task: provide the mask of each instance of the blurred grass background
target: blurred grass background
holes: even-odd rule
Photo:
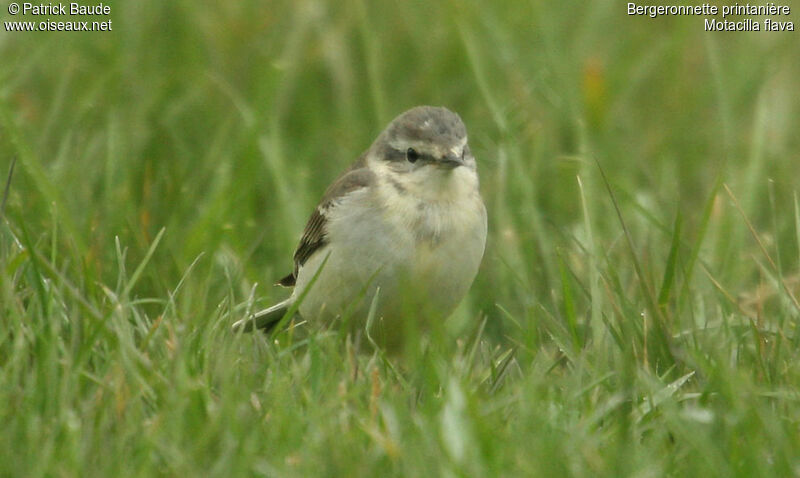
[[[797,476],[800,472],[798,341],[800,234],[797,191],[800,159],[800,41],[795,33],[705,33],[702,18],[629,18],[620,2],[400,2],[248,1],[236,2],[111,2],[112,33],[0,33],[0,175],[16,163],[0,234],[0,476],[236,476],[240,475],[557,476]],[[478,160],[491,231],[483,266],[464,306],[428,338],[408,337],[428,345],[410,351],[397,367],[357,348],[334,329],[281,334],[275,344],[260,335],[232,337],[229,324],[287,294],[269,285],[291,268],[290,258],[308,214],[329,182],[365,149],[393,116],[417,104],[445,105],[463,116]]]

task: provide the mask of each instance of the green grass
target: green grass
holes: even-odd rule
[[[800,305],[800,120],[799,37],[794,33],[705,33],[697,18],[631,19],[620,2],[320,2],[148,2],[112,2],[112,33],[0,33],[0,177],[16,162],[0,234],[0,476],[800,476]],[[301,326],[275,336],[230,334],[231,323],[287,294],[269,284],[291,269],[290,256],[308,214],[329,181],[364,149],[394,115],[416,104],[446,105],[464,117],[479,164],[490,229],[487,253],[469,297],[454,315],[422,337],[410,332],[407,352],[389,361],[335,328]]]

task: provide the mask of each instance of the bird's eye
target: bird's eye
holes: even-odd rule
[[[408,148],[406,152],[406,157],[408,161],[412,163],[416,162],[419,158],[419,154],[416,150],[412,148]]]

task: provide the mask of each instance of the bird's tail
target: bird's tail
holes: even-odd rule
[[[256,329],[264,329],[265,333],[271,331],[283,317],[293,302],[293,298],[291,297],[264,310],[259,311],[252,315],[244,319],[239,320],[233,324],[232,329],[235,332],[250,332]]]

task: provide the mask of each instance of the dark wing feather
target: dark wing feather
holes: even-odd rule
[[[327,244],[326,216],[329,210],[337,205],[341,198],[351,192],[371,185],[374,181],[376,175],[365,167],[365,153],[343,174],[329,186],[319,204],[312,214],[306,225],[299,244],[294,254],[294,268],[292,273],[281,279],[278,283],[283,286],[295,286],[298,270],[314,253]]]
[[[298,270],[312,254],[326,244],[326,232],[325,228],[326,222],[326,214],[329,205],[323,203],[315,209],[308,221],[305,228],[299,244],[294,254],[294,261],[295,263],[294,272],[295,277]]]

